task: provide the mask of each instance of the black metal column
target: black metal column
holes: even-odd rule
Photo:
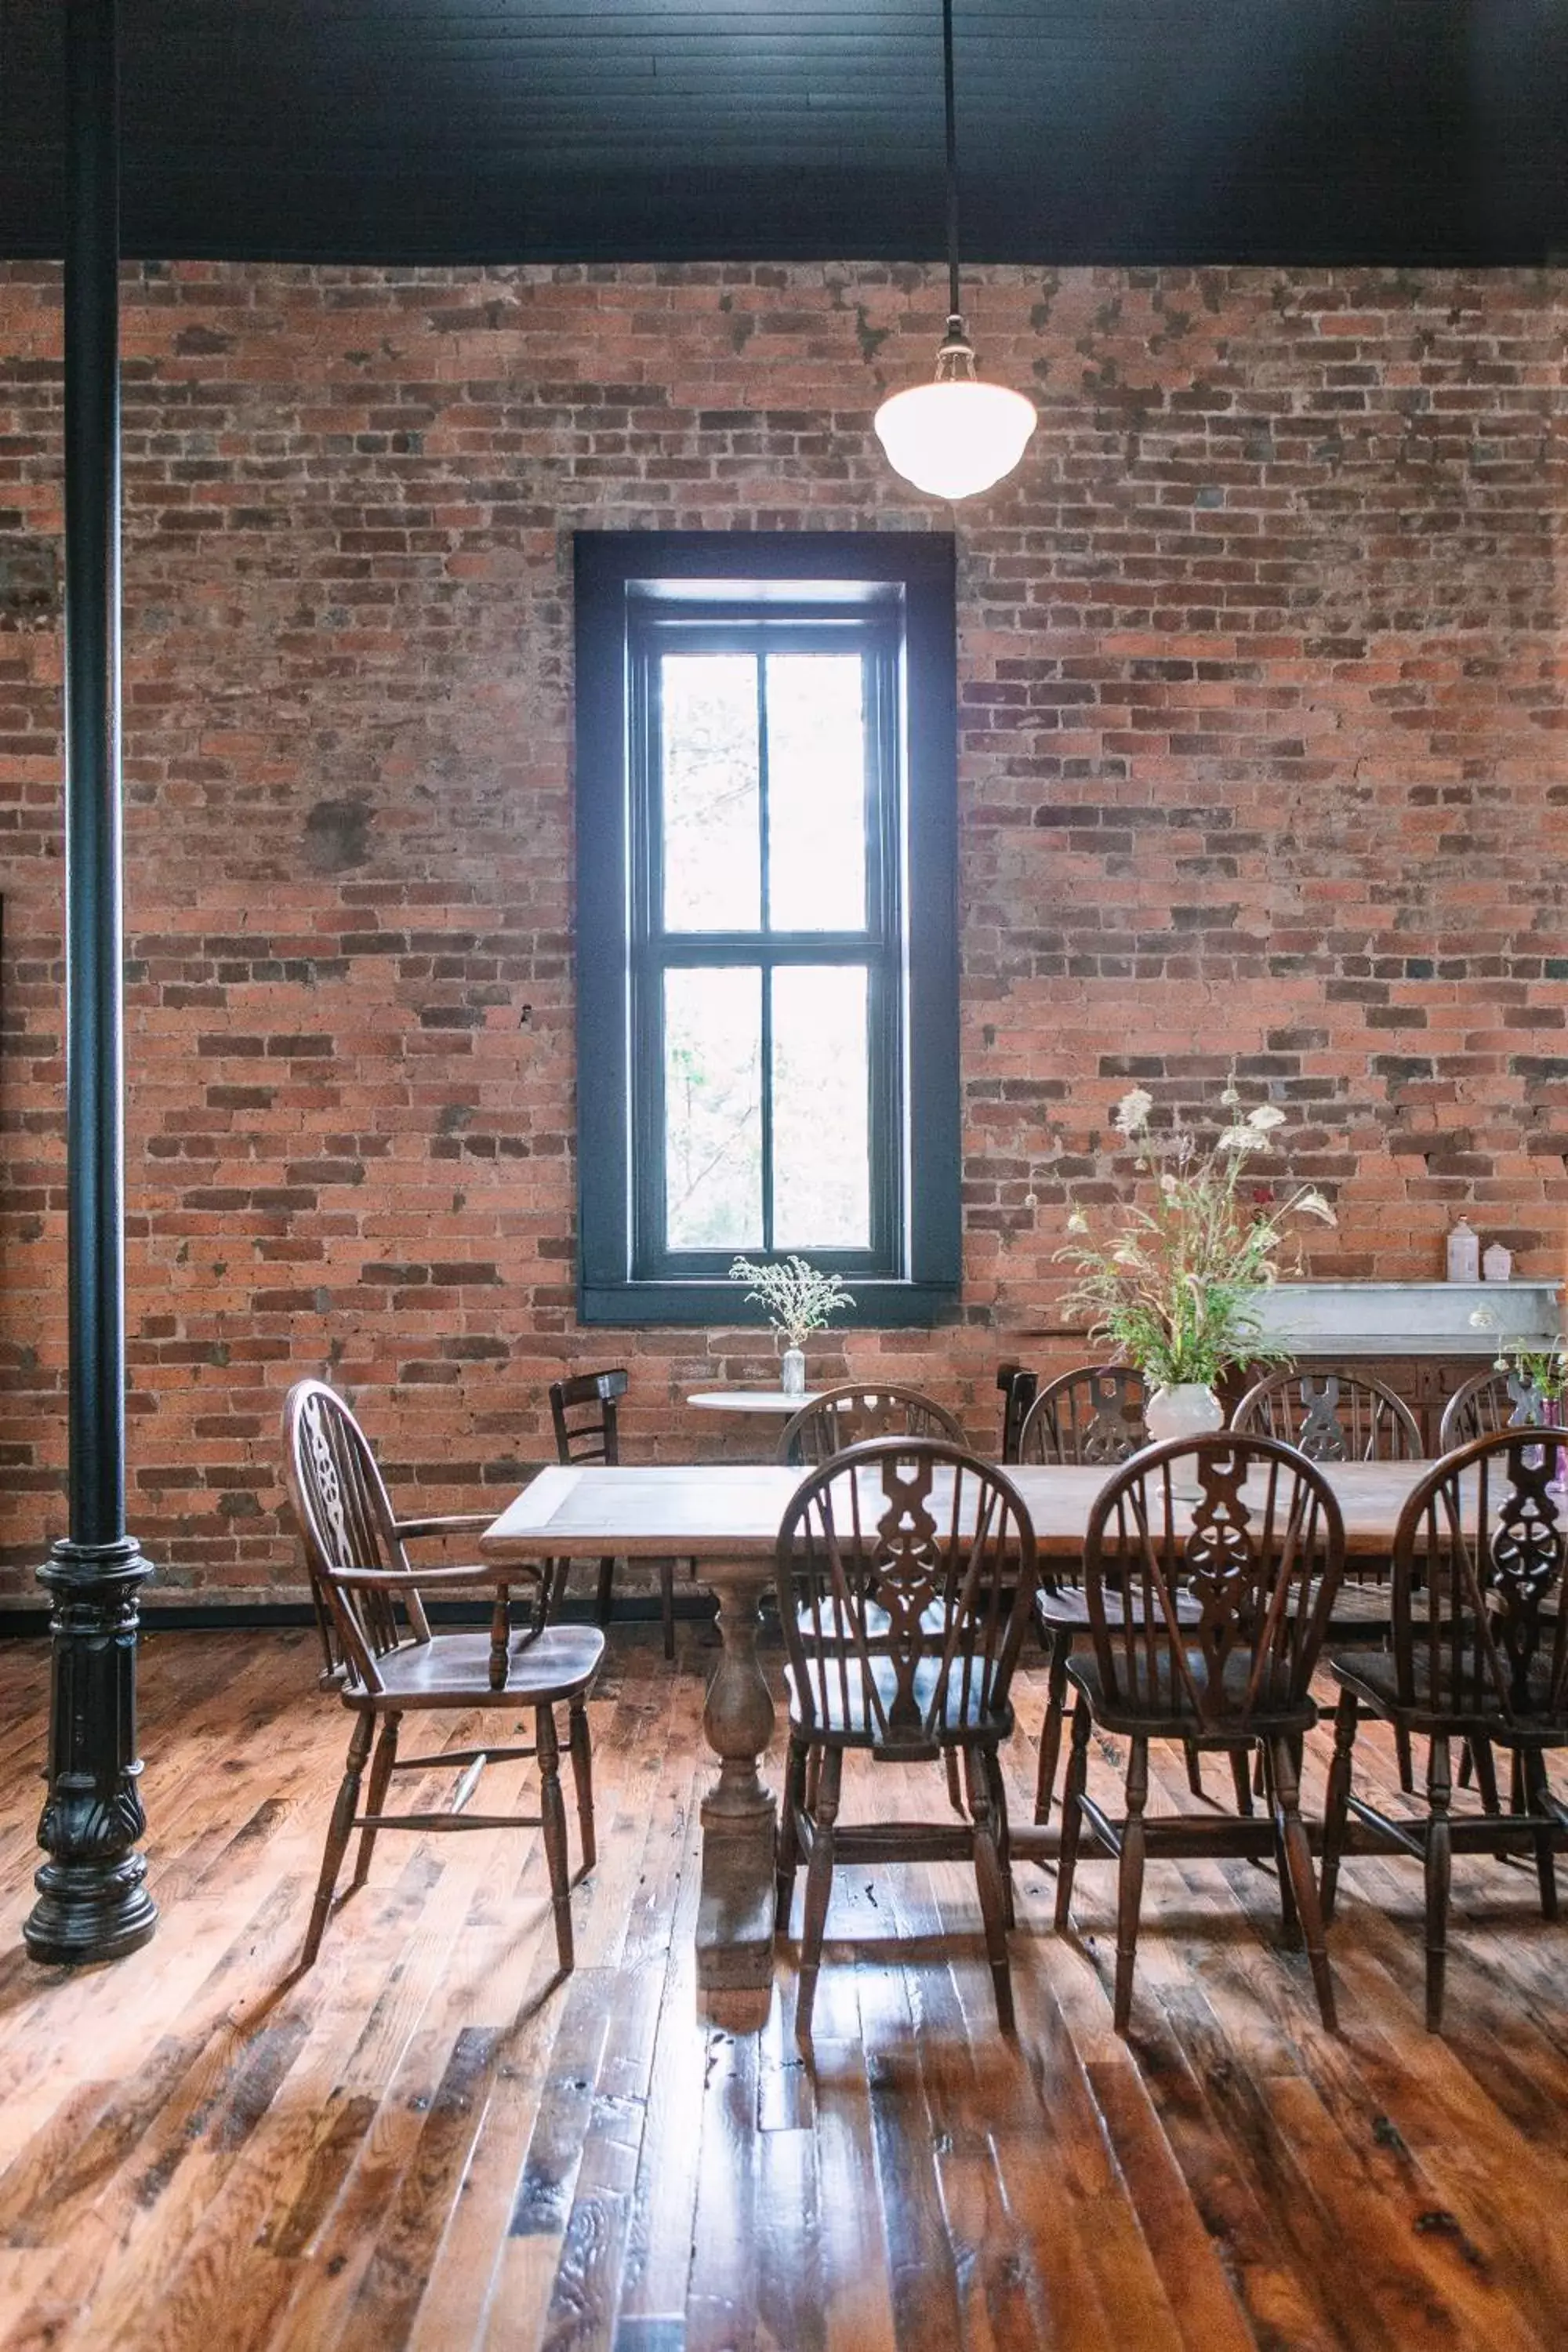
[[[68,1233],[69,1363],[69,1529],[39,1573],[54,1600],[49,1786],[37,1836],[48,1857],[37,1874],[38,1898],[23,1929],[28,1953],[41,1961],[76,1963],[114,1959],[151,1937],[158,1914],[146,1890],[135,1720],[137,1593],[150,1566],[125,1528],[121,856],[120,713],[119,189],[117,0],[67,0],[69,205],[65,276],[65,376]]]

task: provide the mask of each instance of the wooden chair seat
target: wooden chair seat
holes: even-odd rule
[[[1452,1674],[1440,1671],[1434,1681],[1426,1656],[1418,1655],[1411,1661],[1408,1685],[1403,1698],[1398,1664],[1392,1654],[1353,1652],[1331,1655],[1326,1662],[1338,1682],[1384,1718],[1420,1735],[1443,1730],[1456,1737],[1482,1737],[1504,1747],[1560,1746],[1563,1730],[1548,1719],[1552,1691],[1551,1662],[1543,1657],[1533,1661],[1515,1698],[1516,1713],[1510,1717],[1495,1699],[1479,1703],[1472,1682],[1468,1688],[1458,1687]]]
[[[1289,1673],[1280,1670],[1276,1689],[1265,1685],[1243,1714],[1243,1704],[1254,1664],[1250,1653],[1233,1654],[1222,1675],[1226,1713],[1246,1727],[1232,1733],[1217,1727],[1213,1706],[1194,1704],[1168,1654],[1155,1657],[1152,1674],[1143,1661],[1135,1675],[1123,1665],[1117,1696],[1108,1696],[1098,1661],[1090,1654],[1069,1659],[1066,1674],[1079,1694],[1089,1701],[1094,1720],[1111,1733],[1195,1741],[1205,1745],[1249,1748],[1259,1741],[1304,1735],[1319,1719],[1319,1707],[1310,1699],[1290,1700]],[[1194,1652],[1186,1664],[1203,1690],[1203,1660]]]
[[[972,1668],[961,1655],[951,1663],[943,1678],[939,1657],[922,1658],[910,1678],[910,1695],[931,1737],[907,1744],[883,1737],[882,1728],[899,1692],[899,1668],[891,1657],[874,1656],[868,1662],[841,1654],[810,1658],[802,1676],[792,1664],[784,1669],[792,1722],[809,1714],[815,1740],[844,1747],[865,1747],[893,1759],[903,1753],[929,1757],[945,1743],[963,1738],[999,1740],[1010,1735],[1014,1719],[1010,1704],[999,1709],[984,1706]],[[808,1691],[809,1709],[801,1704]]]
[[[466,1710],[485,1706],[521,1707],[570,1701],[588,1690],[602,1663],[605,1645],[604,1633],[595,1627],[551,1625],[528,1643],[513,1645],[509,1654],[507,1681],[502,1688],[490,1687],[491,1644],[489,1634],[477,1633],[437,1633],[426,1643],[407,1645],[384,1654],[377,1662],[382,1693],[346,1688],[342,1695],[347,1706]]]

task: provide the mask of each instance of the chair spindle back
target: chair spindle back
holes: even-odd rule
[[[1107,1703],[1152,1716],[1194,1717],[1204,1732],[1244,1734],[1253,1716],[1303,1706],[1343,1565],[1343,1527],[1336,1499],[1323,1475],[1295,1448],[1267,1438],[1221,1433],[1151,1447],[1113,1474],[1091,1507],[1084,1551],[1085,1596],[1094,1652]],[[1197,1500],[1183,1499],[1195,1481]]]
[[[872,1386],[848,1382],[823,1391],[789,1419],[780,1434],[775,1459],[788,1465],[819,1465],[849,1447],[877,1438],[910,1435],[939,1440],[961,1450],[965,1446],[963,1430],[948,1410],[917,1391],[895,1385]]]
[[[1480,1436],[1497,1434],[1512,1428],[1546,1425],[1549,1408],[1538,1391],[1517,1370],[1490,1367],[1468,1380],[1446,1403],[1439,1425],[1438,1454],[1446,1454]]]
[[[1311,1460],[1328,1462],[1405,1461],[1423,1457],[1420,1430],[1409,1408],[1394,1391],[1369,1373],[1337,1370],[1316,1374],[1283,1370],[1266,1376],[1243,1396],[1232,1417],[1231,1427],[1237,1435],[1259,1433],[1296,1447]]]
[[[1131,1366],[1086,1366],[1058,1376],[1037,1394],[1019,1431],[1017,1458],[1021,1463],[1113,1467],[1150,1443],[1145,1415],[1149,1389],[1142,1374]]]
[[[816,1688],[845,1723],[858,1717],[877,1755],[914,1759],[936,1754],[944,1727],[981,1723],[1006,1728],[1009,1684],[1028,1619],[1037,1574],[1035,1539],[1027,1509],[1006,1475],[945,1441],[892,1438],[859,1444],[806,1476],[784,1509],[775,1555],[779,1609],[794,1674],[796,1706],[808,1739],[816,1719]]]

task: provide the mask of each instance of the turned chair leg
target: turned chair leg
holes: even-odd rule
[[[383,1811],[396,1753],[400,1718],[395,1712],[384,1717],[372,1763],[365,1805],[365,1813],[373,1819]],[[377,1834],[375,1826],[368,1824],[361,1832],[351,1892],[363,1885],[367,1879]]]
[[[1495,1756],[1491,1741],[1483,1736],[1478,1735],[1466,1742],[1461,1760],[1460,1786],[1468,1785],[1465,1769],[1466,1765],[1473,1766],[1474,1780],[1481,1798],[1484,1812],[1495,1818],[1501,1812],[1496,1773]]]
[[[336,1881],[352,1832],[363,1775],[374,1728],[373,1713],[367,1708],[356,1714],[343,1775],[329,1824],[321,1874],[301,1958],[301,1967],[310,1968],[317,1957],[330,1910]]]
[[[1233,1749],[1228,1752],[1237,1810],[1239,1815],[1250,1817],[1254,1811],[1252,1789],[1247,1750]]]
[[[1005,1779],[997,1752],[993,1747],[980,1751],[991,1802],[993,1826],[1001,1868],[1005,1898],[1005,1925],[1010,1932],[1016,1925],[1016,1907],[1010,1847],[1010,1830]]]
[[[1146,1846],[1145,1811],[1149,1784],[1147,1737],[1134,1736],[1130,1739],[1126,1790],[1126,1811],[1119,1873],[1117,1940],[1113,2021],[1116,2033],[1125,2036],[1130,2021],[1136,1949],[1139,1930]]]
[[[1070,1926],[1070,1903],[1081,1832],[1081,1800],[1087,1784],[1088,1753],[1092,1724],[1087,1702],[1080,1696],[1073,1712],[1071,1748],[1064,1790],[1054,1923],[1057,1932],[1065,1934]]]
[[[1325,1923],[1331,1921],[1335,1906],[1339,1871],[1348,1819],[1353,1749],[1360,1713],[1354,1695],[1342,1688],[1337,1704],[1334,1724],[1334,1744],[1326,1797],[1321,1880],[1321,1907]]]
[[[1413,1793],[1415,1789],[1415,1775],[1411,1736],[1407,1727],[1397,1723],[1394,1728],[1400,1789],[1405,1793]]]
[[[1282,1895],[1288,1883],[1294,1896],[1293,1908],[1305,1940],[1324,2028],[1333,2032],[1337,2023],[1334,1991],[1327,1953],[1324,1920],[1311,1863],[1310,1845],[1300,1807],[1299,1769],[1291,1740],[1283,1738],[1273,1743],[1270,1762],[1277,1826],[1277,1842],[1285,1859],[1280,1879]]]
[[[1052,1636],[1049,1655],[1047,1704],[1040,1742],[1034,1819],[1037,1825],[1048,1821],[1058,1759],[1066,1704],[1068,1638],[1056,1632]]]
[[[787,1935],[800,1852],[798,1813],[806,1803],[807,1750],[805,1739],[791,1732],[777,1846],[775,1881],[775,1934]]]
[[[1554,1921],[1558,1915],[1558,1901],[1554,1871],[1555,1821],[1551,1801],[1545,1759],[1539,1748],[1527,1752],[1525,1772],[1530,1811],[1545,1823],[1534,1831],[1533,1837],[1542,1918]]]
[[[1201,1800],[1205,1794],[1202,1774],[1201,1753],[1195,1742],[1190,1739],[1184,1742],[1184,1759],[1189,1792]]]
[[[597,1858],[593,1792],[591,1744],[584,1698],[580,1695],[569,1703],[569,1746],[578,1816],[583,1874],[592,1870]]]
[[[543,1841],[553,1909],[559,1964],[562,1973],[571,1973],[574,1964],[565,1812],[559,1773],[559,1743],[552,1711],[547,1704],[535,1709],[537,1751],[541,1778]]]
[[[1299,1948],[1302,1939],[1302,1927],[1295,1898],[1291,1869],[1285,1841],[1285,1823],[1271,1747],[1266,1743],[1261,1749],[1264,1785],[1273,1832],[1276,1872],[1279,1891],[1283,1943],[1288,1949]]]
[[[1446,1990],[1447,1923],[1451,1870],[1449,1737],[1434,1732],[1429,1744],[1428,1780],[1429,1821],[1425,1848],[1426,1984],[1426,2021],[1428,2032],[1440,2031]]]
[[[950,1748],[944,1751],[944,1762],[948,1799],[951,1810],[963,1818],[964,1811],[964,1803],[956,1749]]]
[[[1008,1906],[998,1826],[994,1809],[994,1790],[987,1758],[974,1748],[966,1746],[963,1754],[967,1794],[973,1830],[973,1855],[988,1960],[992,1974],[999,2026],[1005,2034],[1015,2031],[1015,2014],[1006,1938]]]
[[[805,2042],[809,2036],[830,1895],[834,1860],[835,1831],[841,1786],[843,1752],[837,1747],[826,1747],[820,1752],[805,1900],[796,2023],[797,2038]]]

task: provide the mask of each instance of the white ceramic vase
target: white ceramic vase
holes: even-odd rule
[[[1225,1424],[1224,1410],[1212,1389],[1200,1382],[1187,1382],[1154,1387],[1145,1407],[1145,1420],[1152,1442],[1158,1444],[1201,1436],[1219,1431]]]
[[[805,1360],[804,1351],[795,1346],[784,1350],[781,1364],[781,1391],[786,1397],[802,1398],[805,1395]]]

